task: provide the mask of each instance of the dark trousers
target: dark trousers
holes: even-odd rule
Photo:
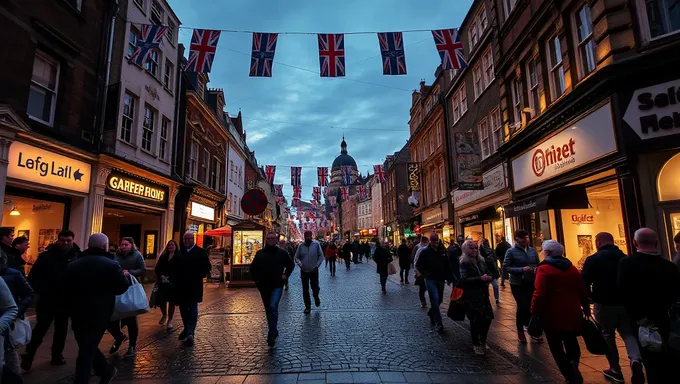
[[[531,318],[531,302],[534,290],[534,284],[531,282],[524,282],[519,285],[511,285],[512,294],[516,303],[516,326],[518,332],[523,332],[523,327],[528,325]]]
[[[68,314],[54,309],[41,307],[39,302],[36,309],[36,324],[32,331],[32,338],[26,348],[26,355],[34,356],[37,350],[42,343],[45,335],[54,321],[54,331],[52,343],[52,349],[51,353],[53,358],[62,356],[68,329]]]
[[[303,297],[305,308],[311,308],[311,299],[309,294],[310,284],[311,281],[311,287],[314,299],[319,296],[319,278],[318,269],[311,272],[307,272],[301,271],[301,277],[303,292]]]
[[[400,280],[408,282],[408,278],[410,267],[411,266],[400,266]]]
[[[350,264],[351,260],[349,259],[345,259],[346,269],[349,270],[350,270]]]
[[[98,346],[103,336],[106,329],[104,325],[97,327],[89,325],[80,325],[76,319],[72,327],[75,338],[79,348],[76,363],[76,369],[74,381],[75,384],[84,384],[89,383],[92,370],[94,369],[95,375],[102,377],[110,374],[113,368],[107,361]]]
[[[380,277],[380,281],[381,287],[383,292],[386,291],[386,284],[388,276],[387,270],[379,273]]]
[[[491,323],[491,319],[481,318],[470,322],[470,327],[472,342],[474,346],[479,346],[487,342],[487,337],[488,333]]]
[[[335,276],[336,270],[336,260],[337,259],[334,258],[330,259],[330,270],[331,276]]]
[[[133,316],[119,320],[110,322],[106,330],[113,336],[115,340],[121,340],[125,337],[121,330],[122,327],[127,327],[128,332],[129,336],[129,347],[136,347],[139,331],[137,317]]]
[[[421,302],[422,303],[426,302],[426,300],[425,293],[427,292],[427,288],[424,279],[422,283],[419,287],[419,298]]]
[[[278,331],[277,327],[278,323],[278,308],[279,304],[282,294],[282,288],[270,288],[260,290],[260,293],[265,310],[268,327],[268,337],[274,337]]]
[[[571,332],[565,332],[545,330],[545,333],[548,345],[552,355],[558,368],[566,380],[570,383],[574,378],[576,369],[577,369],[580,358],[580,347],[577,338],[578,334]]]
[[[179,304],[180,314],[182,319],[184,330],[182,331],[189,335],[193,336],[197,325],[198,317],[198,303]]]
[[[329,263],[329,259],[327,257],[325,260],[325,267],[327,268]]]

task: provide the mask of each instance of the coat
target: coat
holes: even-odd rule
[[[496,247],[494,252],[496,257],[500,262],[501,265],[503,265],[504,259],[507,252],[507,251],[513,246],[504,239],[499,243],[498,243]]]
[[[283,274],[289,277],[293,272],[295,265],[286,251],[276,246],[267,245],[257,252],[250,266],[250,273],[259,290],[269,290],[275,288],[282,288],[286,280],[282,279]]]
[[[381,246],[377,246],[375,252],[373,259],[376,264],[376,272],[379,274],[388,274],[388,264],[393,261],[392,255],[388,249]]]
[[[23,318],[25,312],[32,301],[33,297],[34,291],[30,285],[20,272],[20,271],[10,268],[6,265],[3,265],[0,269],[0,275],[6,283],[10,290],[18,308],[18,317]]]
[[[337,259],[338,253],[339,250],[337,246],[332,245],[328,245],[325,251],[325,257],[329,260],[334,261]]]
[[[172,295],[178,305],[201,303],[203,299],[203,280],[211,269],[211,265],[206,251],[195,244],[191,250],[182,249],[182,253],[175,255],[176,263],[169,280],[172,285]]]
[[[465,303],[466,315],[470,321],[475,321],[494,318],[489,296],[489,283],[483,281],[480,277],[487,273],[485,262],[477,261],[466,261],[460,263],[459,272],[460,279],[457,286],[463,290],[463,295],[462,299]]]
[[[114,260],[118,262],[123,270],[127,270],[133,276],[138,279],[143,276],[146,270],[146,266],[143,257],[140,252],[136,248],[126,254],[119,252],[114,255]]]
[[[158,291],[156,295],[156,303],[165,303],[167,302],[174,303],[175,300],[172,294],[173,292],[171,283],[168,281],[163,283],[161,276],[171,277],[175,268],[177,258],[176,257],[181,252],[177,251],[170,260],[169,254],[165,253],[161,254],[156,264],[154,271],[157,277]]]
[[[17,269],[23,276],[25,273],[24,267],[26,262],[22,257],[21,253],[17,249],[13,247],[0,242],[0,248],[5,254],[7,258],[6,265],[10,268]]]
[[[582,275],[588,291],[593,301],[600,304],[607,305],[622,305],[622,300],[617,285],[619,262],[626,256],[615,244],[601,246],[596,253],[586,258],[582,271]]]
[[[520,285],[524,282],[533,282],[534,276],[532,272],[525,273],[523,269],[525,266],[536,267],[540,262],[536,248],[529,246],[526,251],[517,244],[506,251],[502,267],[506,273],[509,273],[511,285]]]
[[[542,326],[545,330],[566,332],[580,332],[584,313],[590,314],[589,302],[585,284],[577,268],[567,259],[563,257],[548,257],[538,266],[535,282],[535,290],[532,298],[531,307],[532,314],[538,317]]]
[[[436,249],[429,245],[421,250],[416,261],[416,268],[427,280],[442,281],[453,281],[453,275],[450,266],[447,252],[443,245]]]
[[[309,246],[304,243],[300,244],[295,252],[294,261],[297,266],[301,269],[301,271],[310,273],[318,269],[325,259],[323,251],[320,244],[316,240],[312,240]]]
[[[492,278],[497,279],[501,277],[498,265],[498,262],[496,258],[494,250],[486,247],[480,246],[480,253],[485,260],[487,272]]]
[[[34,291],[40,295],[38,306],[46,306],[58,309],[63,306],[61,304],[65,297],[64,289],[65,285],[65,276],[69,263],[77,259],[81,252],[77,245],[73,243],[73,247],[69,251],[65,253],[55,245],[50,246],[47,250],[39,254],[37,259],[31,269],[27,278],[29,284],[33,287]]]
[[[397,251],[397,255],[399,260],[399,263],[400,267],[404,269],[410,267],[411,261],[412,263],[411,256],[411,251],[406,244],[402,244],[398,247]]]

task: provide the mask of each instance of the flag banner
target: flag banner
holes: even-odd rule
[[[135,46],[135,50],[129,59],[129,61],[139,66],[144,66],[150,54],[156,49],[158,49],[166,32],[167,27],[159,25],[149,25],[143,24],[141,27],[141,38],[136,41]]]
[[[251,64],[249,76],[254,77],[272,77],[272,69],[278,35],[277,33],[253,33],[252,45]]]
[[[441,60],[442,69],[447,70],[452,69],[459,70],[468,67],[464,57],[463,46],[458,29],[454,29],[432,30],[432,34],[435,42],[436,47],[439,53]]]
[[[187,61],[186,72],[210,73],[221,31],[198,29],[194,29],[190,45],[189,57]]]
[[[456,151],[458,182],[458,190],[483,190],[483,169],[481,165],[482,156],[478,138],[475,132],[460,132],[454,134],[454,140]]]
[[[265,174],[267,183],[272,184],[273,184],[275,176],[276,169],[276,165],[266,165],[265,170]]]
[[[314,202],[322,200],[321,199],[321,187],[313,187],[313,194]]]
[[[301,199],[301,195],[302,187],[300,186],[294,186],[293,189],[293,198],[300,199]]]
[[[318,181],[318,185],[324,187],[328,185],[328,167],[318,167],[317,169]]]
[[[386,183],[386,175],[384,171],[383,165],[375,165],[373,166],[374,170],[374,174],[378,177],[378,182],[382,184]]]
[[[272,185],[274,186],[275,195],[283,197],[283,185],[281,184],[276,184]]]
[[[328,197],[330,192],[328,187],[327,187],[323,189],[323,193],[325,197]]]
[[[300,186],[301,184],[301,167],[291,167],[291,185],[296,186]]]
[[[341,169],[341,175],[343,184],[347,185],[351,185],[352,183],[352,167],[350,166],[342,166]]]
[[[378,37],[382,58],[384,75],[405,75],[407,74],[402,32],[390,32],[386,33],[378,33]]]
[[[293,198],[293,206],[298,207],[300,206],[300,199],[298,198]]]
[[[366,199],[368,198],[368,194],[365,186],[358,186],[357,188],[357,192],[360,199]]]
[[[320,77],[345,77],[345,61],[344,38],[344,34],[318,34],[319,59],[320,65]]]
[[[336,201],[337,197],[335,196],[329,196],[329,200],[332,207],[335,207],[336,205]]]
[[[340,187],[341,191],[342,201],[347,201],[349,197],[349,188],[346,186],[342,186]]]

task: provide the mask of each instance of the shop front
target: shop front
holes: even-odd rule
[[[245,221],[232,227],[232,249],[230,275],[231,286],[254,286],[249,269],[252,262],[257,251],[263,248],[264,244],[265,227],[252,221]]]
[[[423,235],[428,236],[433,233],[438,234],[444,245],[448,247],[451,237],[455,235],[452,225],[449,224],[449,210],[446,202],[435,205],[437,206],[423,210],[421,215],[422,219],[422,223],[420,226],[420,231]]]
[[[377,229],[373,228],[368,228],[370,229],[361,229],[359,232],[359,239],[362,241],[372,241],[377,235]]]

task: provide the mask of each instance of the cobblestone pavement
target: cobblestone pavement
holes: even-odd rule
[[[460,383],[477,382],[492,383],[561,382],[546,345],[518,346],[514,333],[514,311],[508,289],[502,293],[503,306],[496,311],[496,318],[490,338],[491,351],[484,357],[473,356],[466,323],[455,323],[445,318],[446,333],[438,335],[430,325],[424,310],[420,309],[416,286],[399,286],[398,277],[391,276],[386,295],[381,294],[375,267],[370,264],[353,265],[348,273],[338,265],[337,277],[332,278],[323,266],[320,272],[321,306],[313,309],[310,315],[304,315],[299,272],[295,272],[291,279],[290,290],[284,293],[280,306],[279,337],[275,348],[266,347],[266,321],[258,292],[254,289],[212,289],[201,306],[195,346],[186,349],[177,340],[177,332],[167,335],[157,324],[158,312],[154,311],[141,317],[141,332],[136,359],[110,358],[120,371],[117,381],[147,383],[373,383],[377,382]],[[61,368],[47,376],[34,372],[25,375],[25,383],[70,382],[74,361],[67,353],[70,368]],[[603,358],[589,356],[584,352],[585,375],[589,382],[605,382],[597,371],[603,368]],[[100,347],[104,350],[110,346],[112,339],[107,334]],[[36,364],[35,371],[52,367]],[[41,350],[49,354],[49,345],[44,345]]]

